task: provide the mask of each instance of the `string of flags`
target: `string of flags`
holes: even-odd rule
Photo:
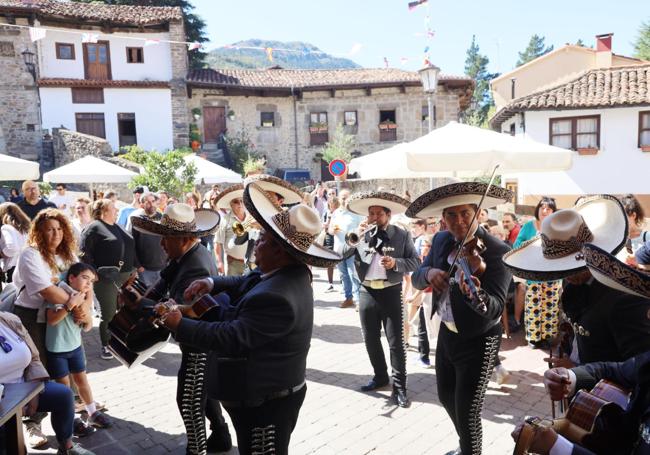
[[[424,24],[425,32],[418,32],[414,33],[414,36],[423,37],[428,41],[435,37],[435,32],[431,27],[431,21],[428,0],[417,0],[408,2],[408,8],[410,12],[422,7],[426,7],[426,11],[424,19]],[[428,66],[431,65],[430,54],[430,46],[427,42],[423,50],[423,58],[424,66]],[[410,57],[403,56],[399,59],[401,65],[405,65],[410,61]],[[385,67],[388,68],[389,66],[387,57],[383,58]]]

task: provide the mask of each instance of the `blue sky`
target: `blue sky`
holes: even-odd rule
[[[424,47],[430,46],[431,61],[448,74],[462,74],[467,49],[474,34],[482,52],[490,58],[490,72],[505,72],[515,67],[519,51],[524,49],[531,35],[535,33],[546,37],[546,42],[557,47],[580,38],[588,45],[594,45],[594,35],[613,32],[613,51],[623,55],[632,55],[634,39],[643,20],[650,21],[650,2],[646,0],[563,0],[529,1],[495,0],[491,2],[459,0],[429,0],[429,8],[421,7],[411,12],[407,8],[408,0],[302,0],[192,0],[197,12],[206,21],[209,38],[208,48],[252,38],[286,41],[302,41],[311,43],[327,53],[349,57],[364,67],[384,67],[384,56],[392,67],[415,70],[423,66]],[[435,34],[429,41],[423,36],[426,30],[425,19],[428,11],[431,27]]]

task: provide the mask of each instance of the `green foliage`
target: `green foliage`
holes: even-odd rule
[[[479,45],[476,41],[475,36],[473,36],[471,46],[468,48],[465,63],[465,74],[470,77],[475,81],[475,86],[470,106],[464,113],[464,119],[466,123],[475,126],[486,126],[489,116],[489,112],[494,103],[490,90],[489,81],[499,75],[487,72],[487,67],[489,63],[488,57],[480,53]]]
[[[147,151],[136,145],[122,148],[127,152],[121,157],[140,165],[144,169],[142,173],[133,178],[129,184],[130,189],[139,186],[146,186],[152,191],[166,191],[170,194],[180,198],[185,193],[193,190],[195,178],[198,170],[193,163],[187,164],[183,158],[190,153],[191,149],[178,149],[162,153],[155,151]],[[180,176],[176,175],[179,169],[182,170]]]
[[[247,174],[245,173],[245,162],[251,162],[251,159],[257,159],[258,155],[255,151],[255,147],[246,129],[241,129],[233,135],[227,133],[225,137],[227,147],[233,161],[235,171],[243,175]]]
[[[360,66],[351,60],[332,56],[322,52],[316,47],[310,44],[302,42],[284,42],[253,39],[235,43],[228,48],[220,48],[210,51],[206,58],[206,63],[210,68],[230,69],[245,68],[243,69],[266,68],[277,65],[289,69],[317,69],[340,68],[359,68]],[[289,49],[303,52],[285,52],[281,51],[273,52],[273,62],[269,62],[265,48],[282,49]],[[249,47],[259,47],[265,49],[241,49],[236,46]]]
[[[516,64],[517,67],[522,65],[539,57],[553,50],[553,45],[545,46],[545,37],[534,34],[531,38],[526,48],[523,52],[519,52],[519,59]]]
[[[635,41],[634,46],[635,52],[634,57],[645,60],[650,60],[650,21],[646,22],[642,22],[638,32],[638,35]]]
[[[197,125],[195,123],[191,123],[189,126],[189,139],[190,143],[194,141],[196,141],[201,142],[202,138]]]
[[[262,173],[265,171],[266,161],[262,158],[258,158],[253,156],[249,156],[242,164],[243,174],[245,176]]]
[[[52,191],[52,185],[48,182],[37,182],[41,195],[47,198]]]
[[[99,3],[117,5],[170,7],[180,7],[182,11],[184,21],[186,40],[189,42],[194,42],[203,43],[208,41],[206,33],[206,23],[201,17],[193,13],[194,7],[189,0],[89,0],[72,0],[72,1],[84,3]],[[205,66],[204,61],[207,54],[199,49],[188,51],[189,63],[191,68],[201,68]]]
[[[356,139],[354,135],[346,134],[343,126],[339,125],[336,129],[331,141],[325,144],[322,152],[323,158],[328,163],[335,159],[339,159],[344,160],[347,164],[352,158],[352,152],[356,145]]]

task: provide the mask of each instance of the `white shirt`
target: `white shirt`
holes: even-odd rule
[[[345,209],[339,208],[332,215],[329,224],[329,230],[333,233],[334,241],[333,251],[339,254],[342,254],[345,248],[345,237],[346,233],[356,230],[361,222],[365,218]],[[339,230],[335,231],[335,227],[339,227]]]
[[[241,221],[231,212],[222,218],[215,237],[215,242],[221,244],[226,255],[236,259],[244,260],[247,249],[247,242],[241,245],[235,245],[234,240],[235,236],[232,229],[232,226],[235,221]]]
[[[74,205],[74,198],[66,193],[67,194],[61,195],[57,193],[56,194],[48,198],[49,201],[55,204],[57,208],[61,209],[65,214],[69,215],[72,213],[72,209]]]
[[[11,328],[0,322],[0,336],[5,338],[7,343],[11,346],[11,351],[7,353],[0,347],[0,383],[4,384],[13,383],[23,383],[24,371],[31,362],[31,352],[24,340],[17,335]]]
[[[374,253],[372,259],[365,277],[366,280],[386,280],[387,278],[386,270],[381,263],[382,255],[378,253]]]
[[[2,270],[5,272],[15,266],[17,262],[20,253],[25,244],[26,238],[25,234],[20,233],[16,228],[8,224],[4,224],[0,229],[1,238],[0,239],[0,250],[3,256],[2,261]]]

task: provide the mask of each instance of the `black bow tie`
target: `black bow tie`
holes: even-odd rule
[[[382,229],[378,229],[374,236],[371,237],[369,244],[370,248],[371,248],[383,255],[383,248],[387,245],[390,240],[386,231]]]

